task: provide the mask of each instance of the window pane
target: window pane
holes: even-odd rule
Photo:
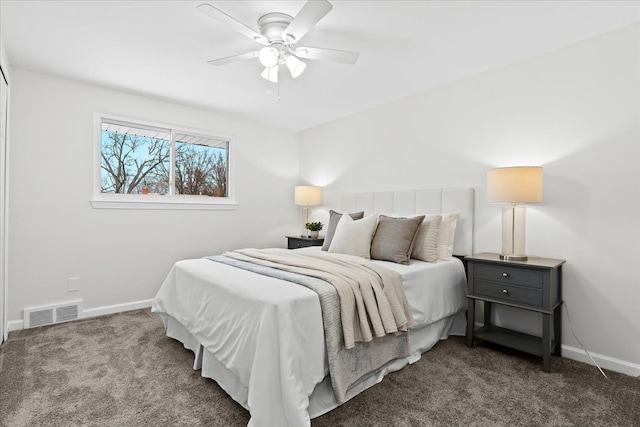
[[[118,193],[141,194],[153,193],[164,194],[168,193],[169,187],[170,145],[170,134],[169,130],[138,127],[124,123],[103,121],[101,136],[101,193]]]
[[[190,135],[177,134],[175,145],[175,184],[176,194],[183,195],[204,195],[214,197],[228,197],[227,183],[228,179],[228,142]]]

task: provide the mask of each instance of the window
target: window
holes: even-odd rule
[[[95,114],[96,135],[94,169],[94,196],[91,204],[97,208],[161,208],[232,209],[237,206],[233,198],[231,172],[230,137],[212,134],[201,130],[194,130],[101,114]]]

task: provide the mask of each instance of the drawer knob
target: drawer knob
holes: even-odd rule
[[[507,289],[503,289],[502,292],[503,294],[507,295],[508,294],[508,290]]]
[[[508,277],[508,273],[504,272],[503,271],[502,275],[504,278]]]

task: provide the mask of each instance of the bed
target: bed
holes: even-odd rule
[[[330,377],[321,310],[318,294],[303,286],[278,278],[258,274],[206,258],[181,261],[175,264],[153,302],[152,310],[161,316],[168,336],[179,341],[194,354],[194,369],[201,369],[202,376],[213,379],[237,402],[251,413],[250,426],[309,426],[310,420],[339,406]],[[413,260],[407,265],[375,260],[371,261],[399,273],[415,324],[408,332],[410,351],[407,357],[401,357],[362,377],[346,391],[343,401],[351,398],[382,380],[384,376],[420,359],[421,354],[449,335],[465,335],[466,275],[461,260],[453,256],[450,260],[433,263]],[[455,212],[460,213],[453,243],[453,253],[459,256],[471,254],[473,215],[473,190],[468,187],[409,191],[344,194],[340,211],[391,212],[402,215]],[[319,246],[295,250],[309,254],[320,251]]]

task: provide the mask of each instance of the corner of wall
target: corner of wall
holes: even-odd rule
[[[0,343],[4,341],[8,338],[8,272],[8,192],[9,185],[8,178],[8,173],[9,165],[7,160],[9,151],[9,108],[7,108],[6,115],[6,136],[4,148],[4,163],[0,167],[4,188],[0,191],[2,199],[1,205],[3,210],[0,236],[0,244],[2,247],[0,251],[1,256],[0,263],[2,275],[0,279]],[[0,33],[0,68],[7,82],[10,82],[9,70],[10,66],[4,45],[1,31]],[[10,101],[10,88],[7,86],[7,107],[9,107]]]

